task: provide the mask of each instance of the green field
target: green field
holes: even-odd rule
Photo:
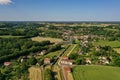
[[[104,28],[104,30],[111,31],[118,31],[120,30],[116,29],[111,28],[113,29],[109,28]]]
[[[59,50],[54,52],[51,52],[45,55],[44,57],[48,57],[53,58],[51,57],[57,56],[62,52],[63,52],[64,49]]]
[[[78,44],[77,44],[75,48],[72,52],[73,53],[77,53],[78,52],[80,48]]]
[[[77,44],[71,44],[68,49],[64,52],[64,56],[65,56],[71,51],[74,46],[75,45]]]
[[[120,42],[118,41],[113,41],[101,40],[97,41],[99,42],[94,42],[93,45],[96,46],[107,46],[116,47],[120,47]]]
[[[118,67],[103,66],[77,66],[73,68],[73,75],[75,79],[76,80],[120,80],[120,68]]]
[[[48,40],[55,43],[59,43],[62,42],[62,39],[55,38],[45,37],[33,37],[32,40],[35,41],[39,42]]]
[[[24,36],[16,36],[6,35],[2,35],[4,36],[0,36],[0,38],[19,38]]]

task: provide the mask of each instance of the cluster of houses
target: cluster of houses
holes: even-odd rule
[[[41,56],[46,54],[48,52],[45,50],[43,50],[39,52],[33,57],[39,58]]]
[[[70,40],[71,31],[69,30],[65,30],[67,31],[64,31],[62,35],[63,39],[63,40],[68,41]]]
[[[110,59],[109,61],[106,57],[102,56],[98,56],[100,57],[98,58],[101,64],[109,64],[110,63]]]

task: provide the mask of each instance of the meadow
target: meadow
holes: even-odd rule
[[[104,66],[76,66],[74,67],[73,68],[73,75],[75,80],[120,80],[120,74],[119,71],[120,73],[120,68],[118,67]]]
[[[98,41],[93,43],[94,46],[110,46],[114,48],[120,47],[120,41],[112,41],[104,40],[100,40]]]

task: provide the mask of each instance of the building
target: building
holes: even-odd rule
[[[101,64],[109,64],[110,63],[108,59],[107,58],[103,56],[99,56],[99,58],[98,58]]]
[[[51,62],[50,58],[45,58],[44,60],[44,64],[50,64]]]
[[[4,66],[10,66],[11,64],[11,62],[4,62]]]
[[[67,56],[63,56],[61,62],[59,63],[66,65],[72,65],[73,63],[73,61],[68,59],[70,58]]]
[[[61,64],[68,65],[72,65],[73,63],[73,61],[71,60],[66,60],[62,59],[61,62]]]
[[[86,62],[87,64],[91,64],[92,63],[90,59],[88,58],[86,58]]]
[[[40,53],[40,55],[45,55],[47,51],[46,50],[42,50]]]
[[[26,62],[29,58],[27,56],[23,56],[21,59],[21,63],[24,62]]]
[[[65,67],[66,72],[71,72],[71,67],[67,66],[68,67]]]
[[[62,59],[64,60],[68,60],[69,59],[68,56],[63,56]]]

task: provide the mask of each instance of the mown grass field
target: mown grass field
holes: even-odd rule
[[[120,47],[120,41],[112,41],[102,40],[97,41],[99,42],[94,42],[93,45],[96,46],[106,46],[104,45],[108,46],[115,47]]]
[[[75,80],[120,80],[120,68],[118,67],[104,66],[77,66],[73,68],[73,75]]]
[[[41,42],[42,41],[48,40],[55,43],[58,43],[62,41],[62,39],[55,38],[45,37],[33,37],[32,40],[35,41]]]

